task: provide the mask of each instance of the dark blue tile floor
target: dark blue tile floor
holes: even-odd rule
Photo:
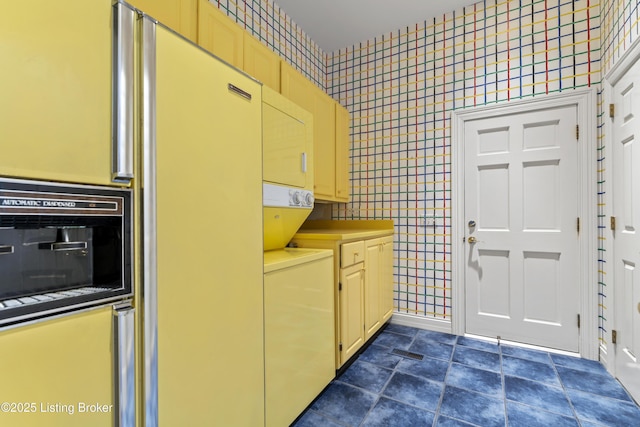
[[[295,423],[294,427],[329,427],[364,426],[415,427],[419,426],[452,427],[480,426],[545,427],[640,427],[640,409],[616,380],[597,362],[535,350],[496,344],[470,338],[390,324],[360,356],[337,378]],[[394,348],[424,355],[423,361],[391,353]]]

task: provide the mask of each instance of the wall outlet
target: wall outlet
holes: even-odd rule
[[[426,216],[421,217],[420,221],[420,225],[424,227],[435,227],[436,225],[436,219],[437,218],[428,216],[424,215]]]

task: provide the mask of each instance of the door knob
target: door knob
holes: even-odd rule
[[[472,237],[468,237],[468,242],[471,243],[476,243],[476,241],[477,241],[475,237],[471,236]]]

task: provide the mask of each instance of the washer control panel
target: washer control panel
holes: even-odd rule
[[[281,186],[268,183],[263,183],[263,206],[278,207],[294,207],[312,209],[314,205],[314,196],[312,191],[297,188]]]

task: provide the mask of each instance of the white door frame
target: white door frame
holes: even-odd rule
[[[452,138],[451,153],[452,167],[451,184],[452,218],[452,333],[464,336],[466,323],[465,282],[465,244],[463,240],[466,228],[464,222],[464,127],[466,121],[541,109],[553,108],[576,105],[579,129],[578,156],[579,203],[580,220],[579,255],[580,271],[579,276],[581,324],[579,342],[580,356],[590,359],[598,360],[598,313],[597,246],[597,187],[596,140],[597,98],[594,89],[586,90],[573,90],[556,94],[457,111],[452,113]]]
[[[603,102],[605,106],[613,103],[612,96],[612,92],[613,88],[618,82],[640,58],[640,39],[636,39],[632,45],[606,74],[603,81]],[[605,324],[605,336],[600,348],[602,362],[607,368],[607,370],[615,376],[615,362],[614,358],[615,346],[609,346],[612,342],[611,331],[615,329],[616,321],[616,302],[615,284],[611,276],[611,286],[607,286],[607,301],[609,301]],[[613,214],[613,205],[608,197],[604,213],[606,218],[605,247],[606,253],[612,254],[610,258],[613,261],[613,233],[609,226],[608,220]],[[605,168],[605,190],[608,195],[613,194],[613,176],[611,163],[607,163],[608,167]],[[604,121],[607,129],[605,143],[607,147],[611,147],[614,142],[612,139],[612,120],[606,113]]]

